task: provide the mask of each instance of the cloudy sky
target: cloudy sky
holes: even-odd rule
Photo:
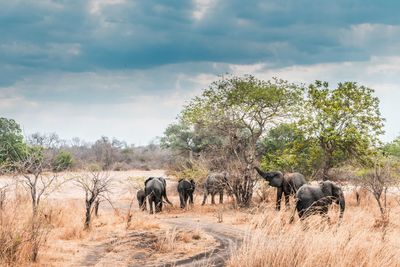
[[[400,0],[343,0],[331,1],[309,0],[270,1],[208,0],[155,1],[121,0],[70,0],[12,1],[0,0],[0,116],[15,119],[21,124],[26,134],[37,132],[57,132],[63,139],[78,136],[91,142],[103,135],[119,138],[142,146],[161,134],[166,126],[173,121],[185,102],[198,93],[221,74],[252,74],[263,79],[277,77],[300,83],[308,83],[316,79],[329,81],[333,87],[338,81],[355,81],[373,88],[381,100],[381,110],[386,120],[386,133],[382,140],[388,141],[400,134],[400,15]]]

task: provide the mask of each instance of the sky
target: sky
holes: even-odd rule
[[[248,0],[180,0],[163,1],[111,0],[44,0],[38,1],[0,0],[0,117],[14,118],[22,127],[25,135],[37,132],[45,133],[56,132],[63,138],[79,137],[88,141],[94,141],[102,136],[114,137],[138,145],[145,145],[161,135],[166,127],[175,120],[183,105],[221,75],[228,73],[235,75],[251,74],[261,79],[281,78],[297,83],[308,83],[318,80],[328,81],[333,88],[338,82],[351,81],[373,88],[380,99],[382,115],[386,118],[384,141],[390,141],[400,134],[399,102],[400,98],[400,0],[340,0],[332,1],[310,0]]]

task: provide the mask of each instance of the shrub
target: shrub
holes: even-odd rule
[[[54,159],[52,164],[53,170],[54,171],[64,171],[68,169],[72,168],[73,164],[73,159],[71,153],[70,153],[66,151],[60,151]]]

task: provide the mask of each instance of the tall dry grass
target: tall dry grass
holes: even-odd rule
[[[343,220],[339,225],[337,209],[333,208],[330,212],[330,222],[316,215],[304,221],[297,220],[292,224],[288,223],[291,215],[291,211],[283,212],[274,212],[272,207],[265,209],[263,213],[258,213],[252,219],[248,233],[241,247],[232,253],[228,266],[234,267],[241,266],[328,266],[400,266],[400,223],[400,208],[391,200],[391,209],[389,222],[385,225],[380,222],[379,210],[374,202],[362,202],[358,207],[353,196],[347,196],[347,208]]]
[[[49,219],[43,211],[39,210],[37,216],[32,216],[32,211],[31,204],[28,197],[23,195],[17,195],[15,198],[8,200],[0,211],[0,266],[8,266],[23,265],[28,262],[36,260],[40,249],[46,243],[48,235],[52,228]]]

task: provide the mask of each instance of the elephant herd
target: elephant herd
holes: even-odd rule
[[[333,203],[338,203],[340,210],[340,218],[342,218],[345,208],[345,201],[342,189],[336,183],[329,181],[324,181],[315,186],[309,185],[302,174],[298,173],[266,172],[257,167],[254,168],[262,178],[268,182],[271,187],[277,187],[276,210],[280,210],[282,195],[284,195],[286,208],[289,208],[289,196],[295,196],[296,209],[300,218],[302,219],[316,213],[323,215],[327,214],[329,206]],[[166,192],[166,180],[161,177],[149,177],[144,184],[144,189],[137,191],[137,198],[139,206],[142,210],[146,210],[146,199],[148,201],[151,215],[153,212],[153,205],[156,213],[162,211],[164,201],[172,206],[172,203],[168,200]],[[211,195],[211,203],[215,204],[214,196],[218,194],[220,203],[223,203],[223,193],[228,184],[228,175],[225,171],[224,173],[215,173],[209,174],[204,183],[204,195],[202,205],[206,203],[208,195]],[[178,182],[177,191],[179,195],[180,203],[180,208],[185,208],[189,202],[193,206],[193,195],[196,188],[196,184],[193,180],[181,179]]]

